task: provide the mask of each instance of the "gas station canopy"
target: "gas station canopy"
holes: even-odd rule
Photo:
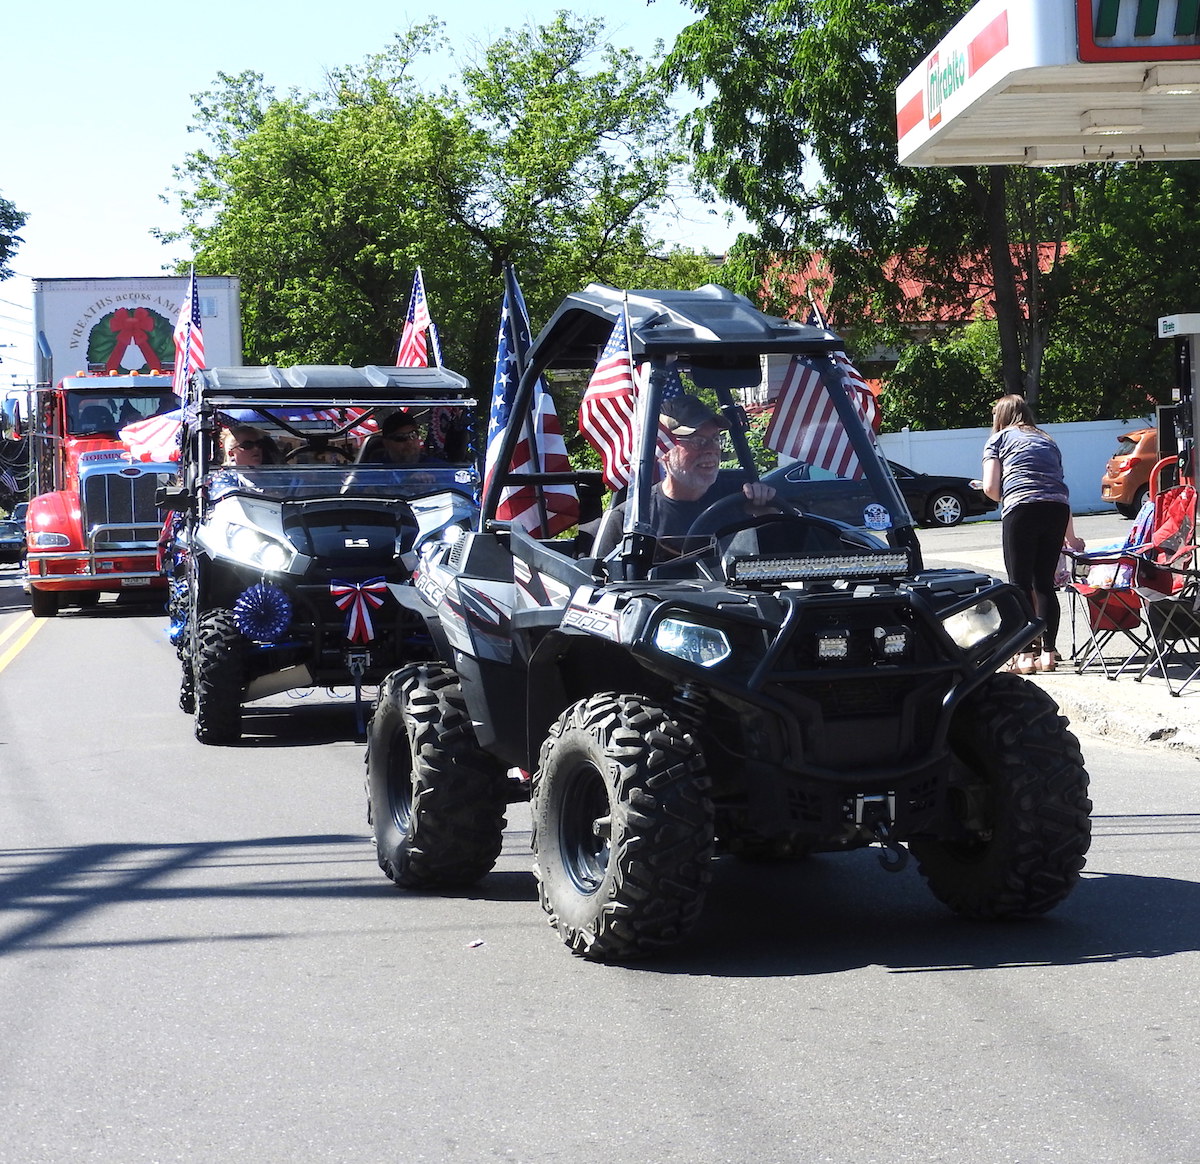
[[[1109,161],[1200,159],[1200,0],[980,0],[896,90],[898,161],[913,166],[1015,164],[1047,166]]]

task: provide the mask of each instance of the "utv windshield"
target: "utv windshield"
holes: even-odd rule
[[[598,557],[611,553],[616,539],[631,534],[653,534],[655,564],[700,549],[699,539],[717,540],[731,528],[757,522],[771,528],[771,541],[795,541],[794,552],[827,551],[838,539],[806,535],[797,524],[765,521],[770,514],[801,515],[827,524],[823,528],[847,533],[857,545],[898,545],[897,532],[911,526],[912,519],[874,438],[875,399],[868,386],[849,365],[830,358],[765,357],[760,383],[721,384],[706,370],[677,365],[675,381],[663,394],[655,464],[649,477],[638,473],[639,503],[625,501],[599,538]],[[687,395],[696,398],[684,409],[701,424],[672,433],[668,416]],[[745,412],[730,389],[739,389],[767,418],[765,424],[745,424]],[[774,495],[769,502],[751,503],[742,488],[759,479]],[[669,496],[678,482],[702,497],[682,501]],[[758,474],[754,465],[775,461],[777,465]],[[762,442],[758,451],[750,443],[754,436]]]
[[[338,497],[393,499],[398,498],[410,499],[449,491],[458,492],[473,501],[477,500],[479,481],[477,472],[470,466],[415,464],[410,467],[365,465],[312,465],[298,466],[285,464],[238,468],[226,467],[216,471],[209,477],[209,496],[211,500],[235,492],[282,501]]]

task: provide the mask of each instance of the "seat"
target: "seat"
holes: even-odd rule
[[[1162,677],[1171,696],[1179,696],[1200,672],[1200,572],[1197,568],[1196,519],[1197,493],[1191,485],[1184,484],[1162,491],[1155,496],[1156,526],[1146,544],[1135,549],[1134,588],[1140,599],[1153,653],[1135,678],[1139,681],[1154,670]],[[1180,669],[1189,669],[1180,681]]]
[[[91,404],[81,408],[79,416],[79,426],[83,433],[107,432],[116,430],[116,425],[110,411],[101,405]]]
[[[1140,655],[1143,662],[1152,660],[1153,648],[1148,631],[1142,621],[1142,598],[1134,584],[1137,561],[1134,551],[1148,542],[1153,531],[1155,505],[1147,498],[1123,545],[1080,553],[1063,550],[1071,565],[1072,575],[1066,586],[1071,606],[1072,658],[1077,674],[1098,666],[1109,680],[1114,680],[1137,663]],[[1086,626],[1086,638],[1081,644],[1077,638],[1080,624]],[[1114,642],[1118,653],[1112,656]]]

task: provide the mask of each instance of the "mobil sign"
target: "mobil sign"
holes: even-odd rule
[[[1079,60],[1087,62],[1120,61],[1187,60],[1200,58],[1200,0],[1076,0]]]

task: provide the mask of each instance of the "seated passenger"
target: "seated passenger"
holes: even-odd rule
[[[226,464],[242,468],[252,468],[278,463],[279,459],[274,441],[259,428],[249,425],[237,425],[230,430],[226,451]]]

